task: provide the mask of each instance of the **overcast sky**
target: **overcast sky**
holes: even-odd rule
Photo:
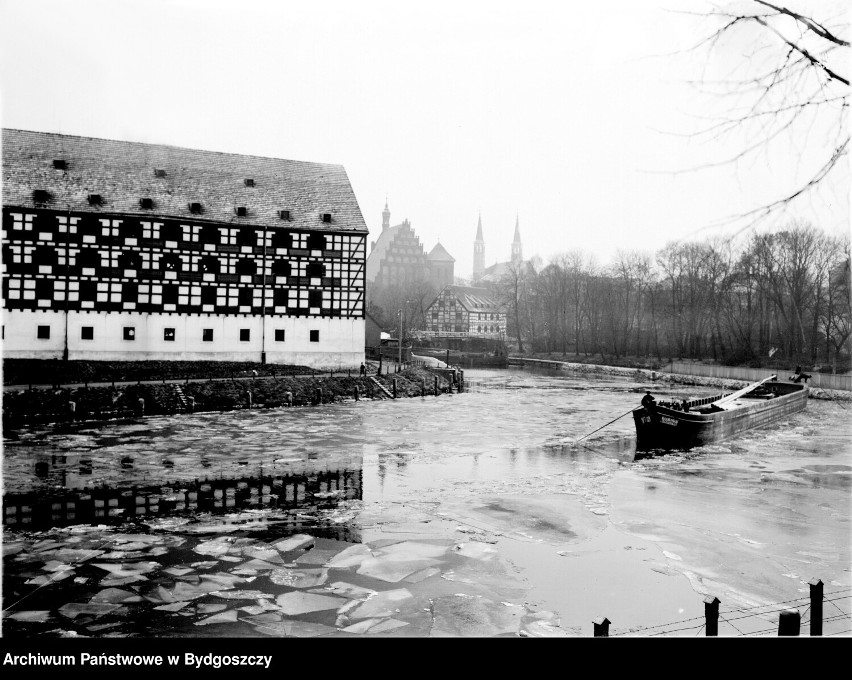
[[[695,130],[709,106],[686,81],[701,78],[705,59],[676,52],[694,44],[710,27],[681,10],[707,10],[709,4],[695,0],[614,0],[591,3],[522,1],[387,2],[367,0],[297,2],[264,0],[0,0],[0,87],[2,126],[345,165],[372,238],[379,232],[386,196],[394,225],[407,217],[428,252],[439,240],[456,260],[456,275],[470,275],[477,218],[481,214],[488,265],[508,259],[517,214],[526,258],[538,254],[546,263],[556,254],[579,248],[606,264],[619,249],[654,252],[668,241],[727,232],[707,225],[776,197],[808,180],[818,154],[835,137],[817,127],[811,136],[749,161],[697,172],[678,172],[727,157],[743,140],[702,143],[686,134]],[[783,218],[805,219],[833,233],[849,232],[848,156],[839,172]],[[706,72],[718,75],[743,57],[734,47]],[[837,2],[804,2],[815,15],[837,17]]]

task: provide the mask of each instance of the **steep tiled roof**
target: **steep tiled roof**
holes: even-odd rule
[[[10,206],[33,207],[33,191],[40,189],[50,192],[51,198],[46,207],[70,211],[136,214],[276,227],[368,232],[345,169],[340,165],[316,163],[197,150],[168,146],[8,129],[3,129],[3,203]],[[87,202],[89,194],[100,194],[103,203],[96,209]],[[139,202],[141,198],[153,198],[153,210],[142,210]],[[203,214],[191,215],[188,204],[197,202],[203,206]],[[279,210],[289,210],[291,221],[281,220]],[[54,168],[54,160],[65,160],[66,170]],[[247,207],[246,217],[237,217],[235,208]],[[331,214],[331,223],[322,222],[323,213]],[[165,177],[155,177],[155,170],[165,170]],[[254,187],[246,186],[246,179],[254,180]]]
[[[451,285],[444,288],[441,295],[447,292],[453,294],[460,303],[470,312],[503,312],[502,306],[492,297],[488,289],[472,287]]]
[[[433,248],[428,255],[429,260],[441,262],[455,262],[455,260],[439,242]]]

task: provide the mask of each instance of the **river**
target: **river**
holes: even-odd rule
[[[780,608],[798,606],[807,622],[808,580],[821,578],[826,592],[825,634],[849,635],[852,451],[848,403],[811,400],[806,410],[779,424],[689,452],[634,460],[635,438],[629,413],[647,387],[660,399],[702,396],[706,388],[635,383],[630,378],[595,378],[545,370],[466,370],[469,391],[454,395],[298,408],[191,414],[108,423],[67,425],[4,433],[4,636],[59,635],[120,636],[404,636],[590,636],[593,620],[609,619],[611,635],[703,635],[704,597],[720,599],[720,635],[774,635]]]

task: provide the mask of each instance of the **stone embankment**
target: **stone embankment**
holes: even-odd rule
[[[368,377],[329,373],[310,375],[249,376],[229,379],[188,380],[177,382],[71,386],[11,389],[7,388],[3,395],[2,413],[4,429],[37,423],[97,420],[190,412],[317,405],[359,399],[387,399],[386,395],[372,381],[377,380],[392,394],[395,379],[397,398],[435,395],[436,381],[439,394],[450,391],[452,386],[446,378],[421,368],[410,367],[401,372],[378,375],[371,373]]]
[[[510,365],[520,365],[546,367],[584,375],[612,375],[628,377],[639,383],[646,384],[647,389],[653,389],[649,384],[669,384],[717,388],[734,391],[748,385],[747,381],[661,372],[649,369],[600,365],[514,357],[510,357]],[[811,388],[808,395],[812,398],[830,400],[841,402],[852,402],[852,393],[838,390],[827,390],[819,388]]]

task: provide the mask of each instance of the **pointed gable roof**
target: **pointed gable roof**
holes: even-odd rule
[[[455,262],[455,260],[439,242],[433,248],[428,255],[429,260],[437,262]]]

